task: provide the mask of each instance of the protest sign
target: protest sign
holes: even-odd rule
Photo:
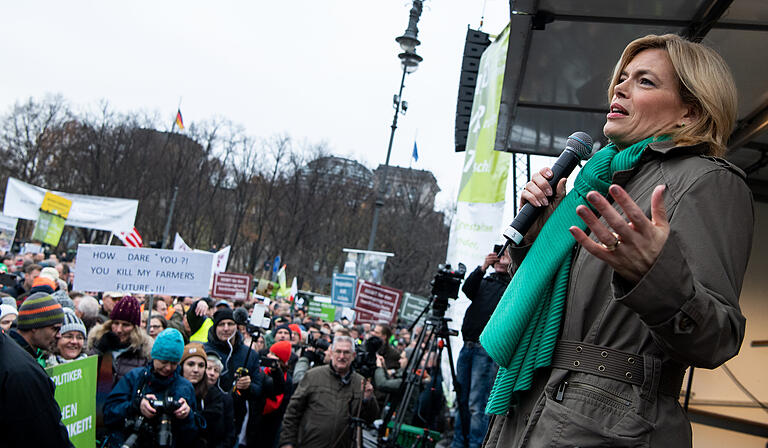
[[[356,317],[356,323],[374,323],[388,322],[390,325],[394,323],[397,316],[397,312],[402,296],[403,292],[396,289],[365,281],[359,281],[357,288],[355,305]]]
[[[30,253],[32,254],[43,253],[43,249],[41,245],[40,244],[32,243],[24,243],[22,247],[21,254],[25,254]]]
[[[33,232],[32,239],[43,242],[52,246],[57,246],[63,231],[66,220],[59,216],[49,213],[41,211],[37,219],[35,227]]]
[[[406,292],[404,293],[403,302],[400,311],[399,317],[401,321],[410,325],[414,322],[429,303],[428,299]]]
[[[138,200],[83,195],[52,191],[56,194],[72,201],[72,206],[67,217],[67,225],[114,232],[127,231],[133,228],[138,206]],[[41,205],[48,190],[21,181],[11,177],[8,181],[4,201],[3,213],[8,216],[30,220],[37,220]]]
[[[349,274],[334,273],[332,281],[332,303],[335,305],[345,307],[352,307],[354,304],[354,298],[356,290],[357,276]]]
[[[0,214],[0,251],[10,252],[15,236],[18,219],[10,217]]]
[[[77,251],[77,274],[75,278],[75,289],[82,291],[111,291],[201,297],[208,295],[210,283],[213,253],[182,253],[168,250],[80,244]]]
[[[72,200],[63,197],[47,191],[44,196],[40,210],[66,219],[68,216],[72,206]]]
[[[307,313],[309,316],[322,318],[325,322],[333,322],[335,319],[336,307],[331,302],[331,297],[315,296],[309,299],[307,306]]]
[[[62,422],[67,429],[70,441],[76,448],[95,447],[96,429],[95,415],[96,411],[96,385],[97,363],[98,357],[91,356],[83,359],[46,368],[46,371],[55,385],[55,398],[61,409]]]
[[[218,298],[223,298],[233,300],[247,300],[250,290],[252,277],[248,274],[217,272],[214,275],[213,286],[211,296]]]

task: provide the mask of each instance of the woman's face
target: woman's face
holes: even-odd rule
[[[81,354],[85,339],[84,335],[79,331],[69,331],[61,335],[57,342],[57,348],[62,358],[67,359],[75,359]]]
[[[149,328],[149,333],[148,333],[153,339],[157,337],[157,335],[164,329],[160,320],[152,317],[151,322]]]
[[[259,336],[257,340],[255,341],[255,345],[254,349],[257,351],[263,350],[265,347],[265,341],[263,337],[264,336]]]
[[[121,343],[125,344],[129,341],[131,333],[135,326],[134,324],[126,321],[118,320],[113,320],[111,326],[111,331],[117,335]]]
[[[216,384],[220,375],[220,369],[218,365],[211,363],[206,367],[206,380],[209,386]]]
[[[206,360],[198,356],[192,356],[184,361],[182,365],[182,375],[193,384],[196,384],[202,380],[206,374]]]
[[[616,85],[603,133],[621,149],[625,148],[648,137],[661,135],[683,124],[689,124],[692,118],[691,108],[684,104],[679,94],[679,81],[667,52],[661,49],[649,49],[639,52],[624,68]]]
[[[153,359],[153,366],[156,374],[162,377],[167,377],[171,376],[178,366],[178,362],[162,360]]]
[[[9,314],[0,319],[0,327],[4,331],[9,331],[14,320],[16,319],[17,315],[13,314]]]

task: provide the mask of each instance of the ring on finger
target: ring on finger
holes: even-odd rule
[[[615,240],[613,243],[609,244],[601,243],[602,246],[607,250],[611,252],[615,251],[619,246],[622,242],[620,237],[617,233],[613,232],[612,233],[615,238]]]

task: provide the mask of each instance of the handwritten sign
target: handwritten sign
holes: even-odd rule
[[[82,291],[114,291],[134,293],[158,294],[199,297],[208,295],[211,275],[212,253],[180,252],[168,250],[80,244],[77,253],[77,272],[75,278],[75,289]]]

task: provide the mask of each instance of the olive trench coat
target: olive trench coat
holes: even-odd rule
[[[678,400],[681,380],[686,366],[715,368],[737,354],[744,336],[745,322],[738,301],[751,247],[754,219],[753,200],[743,172],[724,160],[703,155],[704,146],[677,147],[670,141],[650,143],[635,169],[614,173],[613,182],[623,186],[640,208],[650,217],[651,193],[657,185],[666,184],[664,199],[671,230],[662,251],[649,271],[637,284],[632,285],[613,272],[612,268],[577,245],[575,249],[560,339],[597,345],[639,355],[644,361],[644,379],[641,386],[588,373],[550,367],[537,370],[531,389],[521,394],[507,415],[492,416],[484,447],[562,447],[585,446],[638,447],[691,447],[691,426]],[[673,393],[659,391],[665,376],[679,377]],[[513,267],[523,261],[527,248],[513,249]],[[623,215],[621,207],[613,205]]]

